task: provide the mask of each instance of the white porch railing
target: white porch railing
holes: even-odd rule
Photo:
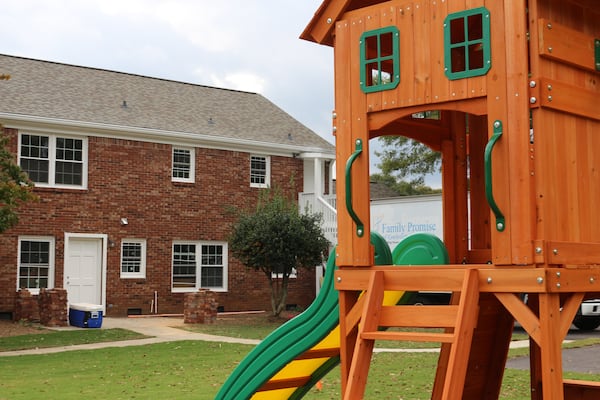
[[[300,212],[304,213],[305,212],[320,213],[322,216],[322,228],[326,238],[329,240],[332,245],[337,245],[337,222],[336,199],[336,195],[327,195],[317,196],[313,193],[300,193],[298,201]]]

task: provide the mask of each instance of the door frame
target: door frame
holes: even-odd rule
[[[107,252],[108,234],[73,233],[65,232],[64,237],[63,273],[63,288],[67,288],[66,276],[65,271],[66,269],[67,257],[69,253],[69,243],[71,239],[100,239],[102,244],[101,251],[101,270],[100,275],[101,283],[100,281],[101,301],[102,309],[104,316],[106,313],[106,288],[107,266]]]

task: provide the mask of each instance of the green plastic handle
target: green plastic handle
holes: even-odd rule
[[[354,152],[347,161],[345,171],[346,208],[353,221],[354,221],[357,227],[356,230],[357,236],[362,237],[364,234],[364,225],[353,209],[352,200],[352,187],[351,172],[352,166],[354,162],[362,152],[363,148],[361,139],[357,139],[355,143],[355,150]]]
[[[493,125],[493,134],[486,146],[484,155],[485,177],[485,189],[487,201],[496,219],[496,229],[501,232],[505,230],[505,218],[495,201],[493,196],[492,181],[492,158],[491,156],[493,148],[502,135],[502,121],[496,120]]]

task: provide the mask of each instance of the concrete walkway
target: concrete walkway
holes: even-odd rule
[[[181,317],[144,317],[116,318],[104,317],[102,323],[102,329],[122,328],[148,336],[148,338],[113,342],[96,343],[36,349],[0,352],[0,356],[13,356],[47,354],[69,351],[99,349],[103,348],[135,346],[185,340],[195,340],[256,345],[259,341],[255,340],[212,335],[191,332],[181,328],[185,326]],[[387,349],[375,348],[374,352],[439,352],[439,348],[421,349]],[[511,343],[511,347],[528,347],[528,341],[517,341]],[[79,330],[83,328],[69,326],[58,328],[51,328],[55,330]]]
[[[186,340],[196,340],[216,342],[237,343],[255,345],[260,341],[256,340],[212,335],[191,332],[177,327],[184,327],[183,318],[165,317],[129,318],[114,318],[104,317],[102,323],[102,329],[122,328],[149,336],[149,338],[132,340],[75,345],[58,347],[23,350],[4,352],[0,352],[0,357],[5,356],[13,356],[47,354],[69,351],[99,349],[113,347],[122,347],[143,345]],[[51,328],[55,330],[78,330],[84,328],[70,327]]]
[[[245,339],[196,333],[182,329],[185,325],[182,318],[176,317],[144,317],[116,318],[104,317],[101,329],[122,328],[148,336],[148,338],[122,341],[84,344],[68,346],[1,352],[0,357],[13,356],[48,354],[69,351],[99,349],[103,348],[135,346],[167,342],[187,340],[195,340],[256,345],[260,340]],[[439,352],[439,348],[419,349],[388,349],[376,348],[373,352]],[[516,341],[511,343],[511,348],[528,347],[528,340]],[[55,330],[79,330],[85,328],[69,327],[51,328]]]

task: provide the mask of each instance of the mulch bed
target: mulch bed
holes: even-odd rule
[[[4,337],[24,335],[29,334],[39,334],[50,333],[53,331],[43,327],[38,324],[25,322],[16,322],[9,320],[0,320],[0,337]]]

